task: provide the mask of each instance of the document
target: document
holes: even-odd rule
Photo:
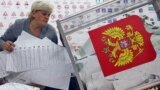
[[[41,90],[39,88],[35,87],[22,84],[16,83],[5,83],[7,84],[0,85],[0,90]]]
[[[30,35],[26,33],[22,32],[22,36],[21,34],[19,38],[18,36],[18,40],[15,43],[15,47],[13,52],[9,53],[9,57],[10,57],[7,61],[7,66],[6,70],[8,71],[17,72],[27,71],[28,70],[40,68],[50,66],[50,65],[59,66],[60,64],[65,66],[69,59],[68,55],[64,55],[67,54],[68,54],[65,48],[57,45],[47,38],[41,39],[38,38]],[[28,36],[28,39],[24,40],[23,39],[27,38]]]
[[[29,82],[38,84],[55,88],[63,89],[64,90],[68,90],[71,74],[72,71],[73,73],[73,68],[68,54],[66,48],[57,45],[51,41],[47,38],[40,39],[36,37],[30,35],[24,32],[23,31],[21,35],[20,35],[15,43],[15,46],[14,51],[5,55],[6,56],[8,57],[6,61],[6,71],[10,71],[15,73],[16,74],[17,72],[17,75],[13,76],[11,75],[7,77],[8,80],[12,82],[15,82],[20,83],[18,82],[24,83]],[[25,39],[27,40],[22,40]]]
[[[7,57],[5,55],[8,53],[4,51],[1,51],[0,54],[0,78],[2,78],[8,75],[8,73],[6,71],[6,65]]]
[[[30,80],[30,82],[46,86],[60,89],[64,90],[68,90],[69,86],[70,79],[71,75],[71,67],[72,69],[71,65],[67,65],[63,66],[59,65],[60,66],[53,66],[55,65],[44,68],[31,70],[30,70],[26,72],[23,73],[21,77],[18,78],[20,78],[27,81],[28,80]],[[31,76],[33,77],[30,77]]]
[[[70,79],[71,75],[72,65],[66,65],[64,66],[50,66],[43,68],[35,69],[19,73],[19,74],[16,73],[8,76],[7,79],[10,82],[22,83],[24,84],[31,83],[35,83],[41,85],[50,87],[57,88],[64,90],[68,90],[69,86]]]

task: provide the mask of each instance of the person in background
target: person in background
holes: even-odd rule
[[[44,0],[40,0],[36,1],[32,4],[30,13],[28,17],[29,18],[21,19],[17,19],[13,25],[9,27],[5,33],[0,38],[0,51],[7,50],[5,51],[11,52],[13,51],[15,46],[14,43],[17,39],[19,35],[20,35],[22,31],[24,31],[32,35],[41,39],[45,38],[43,37],[48,37],[50,40],[56,44],[58,44],[58,38],[55,30],[49,23],[48,25],[49,18],[53,10],[52,5]],[[43,90],[58,90],[58,89],[46,87],[47,88]],[[76,85],[75,79],[76,80],[74,77],[75,80],[70,79],[72,84],[72,81],[74,81]],[[77,90],[75,88],[71,90]],[[71,88],[70,86],[71,89],[73,85],[71,86],[70,84]]]
[[[58,40],[55,29],[50,25],[48,23],[49,18],[51,13],[52,13],[52,7],[49,3],[42,1],[37,1],[33,3],[31,7],[31,11],[28,18],[24,19],[20,19],[16,20],[14,24],[7,29],[7,30],[1,38],[0,36],[0,49],[2,50],[6,50],[10,52],[13,50],[15,45],[12,43],[16,41],[18,37],[21,33],[23,30],[34,36],[43,39],[41,38],[47,37],[55,43],[57,44],[58,42]]]

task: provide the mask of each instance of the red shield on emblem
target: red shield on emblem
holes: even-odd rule
[[[156,58],[156,53],[154,49],[150,40],[151,34],[146,31],[143,23],[140,17],[135,15],[125,18],[111,24],[106,25],[88,32],[90,37],[100,64],[104,76],[108,76],[127,69],[146,63],[152,61]]]

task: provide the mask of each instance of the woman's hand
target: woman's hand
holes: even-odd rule
[[[3,43],[3,50],[5,50],[9,52],[12,52],[15,46],[15,44],[11,41],[7,41]]]

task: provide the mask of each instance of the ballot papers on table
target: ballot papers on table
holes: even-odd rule
[[[7,71],[18,72],[34,69],[39,68],[46,67],[52,65],[54,65],[58,67],[61,66],[66,66],[64,65],[68,62],[69,58],[67,54],[68,54],[65,48],[57,45],[47,38],[40,39],[29,34],[25,32],[22,32],[22,33],[18,38],[16,42],[13,44],[15,44],[15,48],[14,48],[13,52],[6,54],[5,57],[8,57],[6,61],[7,61],[7,65],[6,69]]]
[[[0,90],[41,90],[39,88],[35,87],[22,84],[16,83],[5,83],[7,84],[0,85]]]

